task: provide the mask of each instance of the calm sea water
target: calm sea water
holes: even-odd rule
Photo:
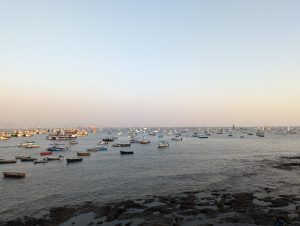
[[[87,157],[80,163],[68,164],[64,161],[52,161],[45,164],[34,164],[30,162],[20,162],[8,165],[0,165],[0,172],[7,171],[18,171],[26,173],[26,178],[18,180],[0,178],[0,220],[11,219],[17,216],[28,215],[39,216],[45,213],[52,207],[78,203],[86,201],[109,202],[121,199],[138,198],[150,195],[162,195],[179,193],[185,191],[205,189],[220,189],[225,188],[232,191],[251,191],[268,187],[280,187],[280,193],[299,193],[300,178],[297,172],[280,170],[268,166],[268,160],[280,161],[279,156],[294,155],[300,154],[300,137],[299,133],[294,135],[279,135],[272,133],[266,133],[266,137],[249,136],[245,135],[245,139],[240,139],[240,134],[234,134],[233,138],[225,134],[221,135],[213,134],[207,139],[201,139],[188,136],[189,134],[183,134],[183,141],[171,141],[172,136],[165,136],[161,139],[150,135],[151,145],[132,144],[130,148],[115,148],[108,145],[108,151],[96,152]],[[0,147],[16,145],[23,141],[33,140],[41,147],[36,149],[26,149],[18,147],[0,148],[0,158],[13,159],[15,155],[29,154],[35,157],[40,157],[39,153],[47,148],[53,142],[46,139],[46,135],[36,135],[29,138],[13,138],[7,141],[0,141]],[[76,152],[85,150],[94,146],[107,134],[98,133],[78,138],[79,144],[71,146],[69,151],[54,153],[70,157],[76,156]],[[171,147],[164,149],[158,149],[157,145],[162,140],[168,141]],[[119,150],[134,150],[134,156],[120,156]],[[119,137],[118,142],[129,142],[129,138],[125,135]],[[59,141],[68,145],[69,141]]]

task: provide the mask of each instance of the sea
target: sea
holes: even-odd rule
[[[144,133],[137,135],[151,140],[150,144],[144,144],[135,143],[128,147],[113,147],[109,143],[107,151],[92,152],[90,156],[84,157],[82,162],[68,164],[65,159],[71,157],[76,157],[77,152],[85,151],[89,148],[99,147],[98,142],[105,137],[118,136],[117,143],[129,143],[130,139],[125,129],[121,135],[119,130],[103,130],[96,133],[91,133],[87,136],[77,138],[78,144],[70,146],[69,141],[56,141],[71,147],[68,151],[56,152],[52,156],[64,155],[64,159],[60,161],[52,161],[45,164],[35,164],[31,162],[18,162],[14,164],[0,164],[0,173],[5,171],[26,172],[26,179],[16,179],[0,178],[0,221],[5,221],[26,215],[40,217],[47,213],[51,207],[74,205],[88,201],[103,203],[115,202],[121,200],[143,198],[154,195],[175,195],[183,192],[203,190],[225,190],[233,192],[253,191],[266,188],[281,188],[277,191],[283,194],[299,194],[300,179],[298,171],[277,169],[271,166],[282,161],[281,156],[296,156],[300,154],[300,133],[298,128],[296,134],[281,135],[276,133],[276,130],[265,131],[265,137],[260,137],[253,135],[242,134],[240,130],[233,130],[231,137],[226,131],[222,134],[213,133],[206,139],[192,137],[193,131],[182,133],[182,141],[173,141],[175,134],[162,133],[163,139],[157,136],[149,136]],[[46,133],[29,137],[12,138],[5,141],[0,141],[0,158],[7,159],[14,159],[16,155],[30,155],[39,159],[43,158],[39,153],[46,150],[55,141],[47,140]],[[41,148],[26,149],[16,146],[23,141],[35,141]],[[158,150],[158,144],[163,141],[168,142],[170,147]],[[120,155],[120,150],[134,151],[134,155]],[[240,138],[241,134],[245,138]]]

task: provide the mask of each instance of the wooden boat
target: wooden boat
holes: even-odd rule
[[[30,158],[32,157],[29,155],[22,155],[20,156],[15,156],[15,159]]]
[[[46,158],[48,162],[49,161],[61,160],[61,158],[63,157],[59,156],[61,157],[48,157]]]
[[[80,162],[84,159],[82,158],[67,158],[66,161],[67,159],[67,163]]]
[[[7,160],[1,159],[0,162],[0,164],[8,164],[17,163],[17,161],[15,160]]]
[[[89,156],[92,154],[89,152],[77,152],[77,156]]]
[[[25,173],[11,172],[3,172],[4,177],[15,178],[24,178],[25,177]]]
[[[140,144],[150,144],[150,140],[146,139],[142,139],[140,142]]]
[[[123,155],[127,155],[134,154],[134,152],[132,151],[120,151],[120,154]]]
[[[20,158],[21,162],[27,162],[36,160],[36,158],[30,158],[32,157],[28,158]]]
[[[47,159],[45,158],[41,160],[34,160],[34,164],[43,163],[47,163]]]
[[[40,155],[52,155],[52,152],[50,151],[46,151],[44,152],[40,152]]]

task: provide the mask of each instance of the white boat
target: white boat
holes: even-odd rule
[[[43,163],[47,163],[48,159],[47,161],[47,158],[43,158],[45,159],[38,160],[34,160],[34,164]]]
[[[163,142],[158,145],[158,148],[164,148],[169,147],[169,143],[163,141]]]

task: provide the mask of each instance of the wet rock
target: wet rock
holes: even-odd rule
[[[115,220],[123,211],[124,213],[124,209],[123,208],[115,207],[117,208],[113,207],[109,210],[109,211],[107,215],[107,217],[106,221],[109,222]]]

